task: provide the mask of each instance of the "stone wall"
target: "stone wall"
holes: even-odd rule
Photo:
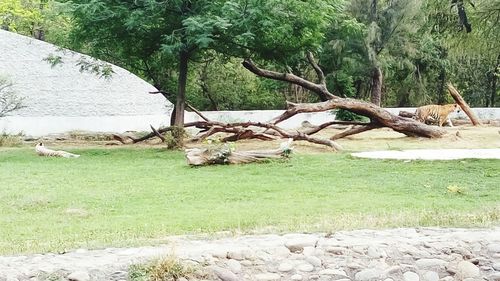
[[[93,131],[119,131],[132,121],[131,129],[137,129],[133,123],[150,122],[171,114],[171,103],[165,100],[163,96],[149,94],[150,91],[156,91],[154,87],[123,68],[112,66],[113,73],[110,79],[101,78],[94,74],[86,72],[81,72],[78,63],[83,58],[90,62],[93,58],[67,50],[62,50],[51,44],[28,37],[5,31],[0,30],[0,76],[5,77],[13,83],[13,88],[24,100],[24,108],[15,112],[11,117],[0,119],[0,131],[5,130],[13,133],[22,131],[28,134],[45,134],[74,129],[87,129]],[[49,55],[60,56],[63,62],[53,67],[45,60]]]
[[[0,131],[6,131],[10,133],[17,133],[22,132],[27,135],[34,136],[40,136],[57,133],[79,130],[94,132],[116,132],[121,133],[127,131],[150,131],[150,124],[156,127],[165,126],[169,124],[170,113],[165,114],[147,115],[136,115],[122,116],[118,115],[100,116],[49,116],[37,117],[11,116],[0,119]],[[265,111],[232,111],[202,112],[210,119],[223,122],[240,122],[249,121],[264,122],[268,121],[282,113],[282,110],[267,110]],[[316,125],[335,119],[335,115],[330,112],[321,112],[317,113],[306,113],[297,115],[281,123],[280,126],[288,129],[300,127],[303,121],[308,121],[313,124]],[[475,113],[482,119],[493,119],[500,120],[500,108],[474,108]],[[186,112],[186,122],[202,120],[199,116],[191,112]],[[416,108],[387,108],[391,113],[398,114],[400,110],[413,112]],[[468,118],[461,112],[458,114],[452,114],[451,118]]]

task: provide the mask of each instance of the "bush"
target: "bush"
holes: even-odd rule
[[[7,78],[0,77],[0,117],[4,117],[11,112],[18,110],[24,107],[22,104],[23,98],[19,98],[17,94],[12,87],[13,84]]]
[[[198,276],[199,274],[195,273],[195,269],[184,265],[177,259],[172,256],[168,256],[168,257],[157,260],[147,264],[132,265],[129,270],[129,280],[134,281],[175,281],[182,277],[186,278],[199,277],[205,277],[203,276]]]
[[[358,121],[362,122],[369,121],[369,118],[351,112],[347,110],[341,109],[339,109],[334,111],[335,117],[336,120],[347,121]]]
[[[2,132],[0,135],[0,147],[6,147],[17,146],[21,145],[22,141],[22,134],[14,135],[7,134],[6,132]]]

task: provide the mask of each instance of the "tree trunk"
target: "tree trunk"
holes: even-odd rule
[[[496,75],[493,75],[491,86],[491,90],[490,103],[489,102],[490,107],[495,107],[495,98],[497,94],[497,82],[498,80]]]
[[[179,65],[178,88],[178,94],[176,99],[175,114],[174,125],[177,126],[182,127],[184,124],[185,100],[186,102],[186,85],[187,81],[188,67],[189,53],[186,51],[181,51],[179,57]]]
[[[450,93],[459,106],[460,106],[470,119],[474,126],[479,125],[481,125],[481,123],[477,117],[459,93],[451,83],[448,83],[447,85],[449,93]]]
[[[376,67],[373,69],[372,78],[372,85],[371,98],[371,102],[378,106],[380,106],[381,103],[382,93],[383,75],[380,67]]]
[[[437,90],[438,94],[438,104],[444,104],[445,102],[445,97],[444,93],[446,77],[446,71],[444,67],[443,69],[441,69],[438,79],[439,79],[438,84]]]

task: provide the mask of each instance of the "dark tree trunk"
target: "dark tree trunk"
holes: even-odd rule
[[[497,82],[498,80],[496,75],[493,75],[491,87],[490,105],[490,107],[495,107],[495,98],[497,94]]]
[[[38,30],[34,30],[33,35],[34,38],[42,41],[45,41],[45,34],[44,30],[40,29],[36,29]]]
[[[444,104],[445,102],[445,97],[444,92],[445,94],[446,73],[446,71],[443,67],[443,69],[441,69],[438,79],[439,79],[438,84],[437,90],[438,96],[438,104]]]
[[[176,109],[176,105],[174,104],[172,112],[170,118],[170,126],[174,126],[175,124]]]
[[[215,111],[219,111],[217,103],[210,93],[209,87],[207,82],[208,78],[208,68],[209,62],[205,63],[200,74],[200,78],[199,85],[202,89],[203,95],[207,97],[210,103],[210,109]]]
[[[372,76],[372,85],[371,98],[371,102],[380,107],[382,95],[382,90],[383,76],[382,71],[380,67],[376,67],[373,69]]]
[[[461,28],[465,27],[467,33],[469,33],[472,31],[472,27],[468,20],[464,5],[463,0],[458,0],[456,1],[451,1],[453,2],[451,3],[456,2],[457,9],[458,13],[459,21]]]
[[[398,103],[398,107],[404,107],[408,106],[409,102],[409,92],[406,92],[400,99]]]
[[[487,107],[495,107],[495,101],[497,94],[498,75],[500,74],[496,71],[500,68],[500,54],[497,58],[497,63],[494,67],[494,68],[490,73],[489,77],[490,83],[490,89],[491,91]]]
[[[370,13],[371,21],[376,21],[377,17],[377,0],[372,0],[370,8]]]
[[[176,99],[175,112],[174,125],[181,127],[184,125],[184,117],[186,97],[186,85],[187,81],[188,67],[189,53],[186,51],[181,51],[179,57],[179,66],[178,89],[178,94]]]
[[[363,84],[362,80],[358,79],[355,83],[356,92],[355,97],[357,99],[361,99],[362,97],[362,82]]]

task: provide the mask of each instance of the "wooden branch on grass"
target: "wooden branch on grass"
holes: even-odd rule
[[[290,139],[286,142],[281,144],[279,148],[274,150],[246,151],[234,151],[227,145],[214,149],[202,148],[186,149],[185,151],[188,164],[192,166],[210,165],[217,164],[241,164],[255,162],[259,162],[271,159],[285,158],[289,156],[292,150],[291,144],[292,140]]]

